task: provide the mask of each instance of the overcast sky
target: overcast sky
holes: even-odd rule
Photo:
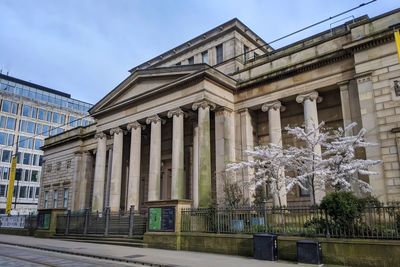
[[[129,69],[233,18],[237,17],[267,42],[359,5],[367,0],[244,0],[240,1],[198,0],[189,1],[179,0],[66,0],[62,1],[46,0],[0,0],[0,69],[12,76],[69,93],[75,98],[91,103],[96,102],[126,77]],[[356,17],[366,14],[373,17],[399,7],[399,0],[378,0],[378,1],[279,43],[274,43],[272,47],[277,48],[330,28],[330,24],[351,15]],[[341,24],[336,22],[333,26]]]

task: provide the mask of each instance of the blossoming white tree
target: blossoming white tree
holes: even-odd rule
[[[350,191],[354,185],[360,187],[361,191],[365,193],[370,191],[370,185],[358,178],[358,174],[365,175],[373,175],[378,173],[369,170],[370,167],[380,162],[375,160],[356,159],[356,149],[363,148],[374,145],[365,141],[365,130],[363,129],[356,135],[347,135],[356,125],[354,122],[344,129],[340,128],[333,130],[333,135],[323,128],[324,124],[323,122],[318,125],[312,125],[307,129],[296,127],[286,127],[287,133],[300,142],[300,146],[289,146],[285,148],[271,144],[267,146],[257,147],[252,150],[246,151],[252,160],[227,165],[229,170],[236,170],[244,168],[254,168],[254,177],[249,177],[254,187],[264,183],[268,184],[271,195],[278,201],[274,201],[274,206],[281,205],[281,195],[282,190],[288,192],[292,190],[296,185],[310,192],[312,205],[317,204],[316,198],[316,194],[325,191],[326,183],[336,190]],[[321,155],[321,147],[324,152]]]
[[[365,141],[366,129],[361,129],[357,135],[349,135],[357,124],[355,123],[351,123],[345,128],[338,128],[324,145],[325,151],[323,154],[324,162],[328,169],[326,180],[330,183],[331,187],[338,191],[352,191],[352,186],[355,187],[360,188],[363,193],[367,193],[371,192],[371,188],[369,184],[359,178],[359,175],[377,175],[377,172],[369,170],[372,166],[381,163],[377,160],[359,159],[356,158],[356,150],[362,148],[370,147],[376,145]]]

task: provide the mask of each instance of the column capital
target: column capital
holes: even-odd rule
[[[134,121],[134,122],[127,124],[127,130],[129,131],[133,129],[134,130],[136,130],[141,127],[141,129],[143,129],[144,130],[146,126],[141,124],[137,121]]]
[[[154,115],[149,117],[146,119],[146,124],[150,124],[154,123],[155,124],[160,123],[164,124],[165,122],[165,120],[160,118],[158,115]]]
[[[167,114],[168,118],[172,118],[174,116],[178,116],[176,117],[182,116],[184,117],[185,116],[185,112],[180,108],[177,108],[173,109],[167,112],[169,113]]]
[[[195,111],[200,108],[205,109],[205,108],[209,108],[210,110],[214,110],[216,108],[216,104],[211,102],[207,100],[203,100],[198,102],[193,103],[192,108]]]
[[[298,95],[296,98],[296,102],[298,103],[302,103],[306,100],[315,101],[315,99],[317,103],[318,103],[322,102],[323,98],[319,96],[318,92],[316,91],[312,91],[310,92]]]
[[[105,138],[108,136],[106,134],[102,132],[97,132],[99,133],[96,133],[94,137],[96,139],[100,139]]]
[[[275,100],[275,101],[268,102],[262,105],[261,111],[266,112],[271,109],[276,110],[282,111],[282,112],[286,110],[286,107],[282,105],[280,101],[279,100]]]
[[[123,133],[123,130],[119,127],[115,127],[117,128],[112,128],[110,131],[110,133],[111,135]]]

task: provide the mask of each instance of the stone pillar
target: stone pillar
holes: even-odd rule
[[[238,123],[240,126],[240,138],[239,140],[240,144],[241,154],[237,161],[251,161],[252,157],[245,152],[254,148],[254,141],[253,128],[252,117],[248,109],[243,109],[239,111],[239,119]],[[253,196],[255,192],[255,188],[254,187],[255,183],[249,180],[253,177],[254,170],[251,168],[243,168],[241,172],[241,178],[240,184],[242,185],[245,198],[247,198],[251,201],[253,200]]]
[[[192,194],[193,206],[194,208],[198,208],[199,202],[198,192],[199,180],[199,171],[198,169],[199,165],[198,150],[199,152],[198,141],[198,129],[197,125],[196,125],[193,130],[193,158],[192,165],[193,163],[192,170],[193,170],[192,177]]]
[[[282,147],[282,136],[281,121],[280,112],[285,110],[285,107],[281,105],[281,102],[277,100],[278,101],[274,101],[266,103],[262,106],[262,111],[268,112],[268,119],[269,125],[268,123],[269,133],[269,143],[277,145]],[[273,201],[275,206],[287,206],[286,190],[285,179],[285,171],[282,167],[279,172],[279,178],[278,183],[279,191],[279,195],[274,195]]]
[[[349,89],[349,85],[347,81],[346,82],[340,83],[338,84],[340,89],[341,105],[343,122],[343,126],[344,128],[348,126],[348,125],[352,123],[352,119],[350,103]],[[348,134],[353,134],[353,131],[349,131]]]
[[[366,159],[375,160],[382,160],[381,148],[380,144],[379,129],[376,114],[377,115],[374,97],[373,86],[370,72],[357,77],[357,82],[358,92],[361,110],[361,115],[362,127],[366,129],[365,139],[369,142],[374,143],[378,145],[365,148]],[[372,192],[374,196],[378,197],[381,202],[388,202],[387,192],[384,175],[383,163],[369,167],[369,170],[377,172],[379,174],[369,176],[369,182],[372,188]]]
[[[234,120],[232,111],[226,108],[221,108],[215,112],[215,136],[216,142],[215,146],[216,154],[216,182],[217,204],[223,204],[225,197],[224,187],[226,182],[230,183],[237,182],[234,175],[235,173],[231,171],[227,173],[225,170],[227,164],[235,161],[234,140],[234,135],[235,131],[234,124]]]
[[[81,210],[80,201],[80,182],[82,170],[82,153],[80,152],[76,152],[75,154],[74,152],[73,164],[72,164],[74,168],[73,175],[71,195],[72,210],[77,211]],[[49,202],[50,204],[50,200],[49,198]],[[52,205],[49,206],[52,207]]]
[[[91,166],[91,154],[86,151],[81,153],[80,162],[81,160],[80,174],[78,182],[77,180],[78,185],[77,189],[79,193],[79,210],[84,210],[88,208],[87,196],[89,188],[90,188],[90,182],[89,180],[91,172],[90,170]]]
[[[122,175],[123,141],[123,130],[118,127],[111,129],[110,133],[114,139],[112,157],[111,177],[110,196],[110,207],[111,211],[120,211],[121,185]]]
[[[317,127],[319,123],[318,118],[317,103],[322,102],[322,97],[319,97],[318,92],[314,91],[308,93],[296,96],[297,103],[302,103],[304,107],[304,114],[305,128],[306,132],[313,128],[313,127]],[[319,204],[325,195],[325,185],[322,181],[318,183],[314,183],[315,193],[315,204]],[[321,155],[321,148],[319,145],[314,148],[315,153]],[[311,191],[311,198],[313,198]]]
[[[128,188],[127,207],[131,207],[133,205],[136,210],[140,209],[139,208],[139,202],[140,198],[139,194],[140,188],[140,176],[141,154],[141,131],[143,126],[136,121],[128,124],[127,127],[128,131],[131,131],[130,159],[129,164],[129,173]]]
[[[161,126],[162,120],[157,114],[146,119],[146,123],[151,125],[151,132],[150,155],[149,172],[148,195],[148,201],[160,200],[160,179],[161,157]]]
[[[173,119],[173,125],[172,148],[172,168],[171,191],[171,199],[185,199],[185,189],[184,166],[184,112],[179,108],[177,108],[168,112],[168,117]]]
[[[193,110],[198,110],[198,138],[199,142],[198,147],[199,148],[198,155],[199,163],[198,167],[199,171],[199,207],[209,207],[212,203],[212,194],[211,190],[212,186],[211,184],[212,180],[211,173],[211,152],[210,129],[210,110],[214,110],[215,106],[216,105],[205,100],[193,104]]]
[[[104,208],[104,190],[106,174],[106,159],[107,149],[106,145],[107,141],[107,136],[103,133],[98,133],[94,136],[97,140],[97,145],[96,158],[95,169],[93,189],[92,210],[94,211],[98,211],[102,212]]]

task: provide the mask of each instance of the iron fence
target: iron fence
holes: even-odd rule
[[[65,214],[57,215],[56,232],[59,235],[102,235],[106,236],[111,235],[129,235],[127,236],[142,235],[145,233],[147,224],[147,214],[145,213],[136,211],[132,208],[127,212],[123,211],[117,212],[110,212],[109,207],[103,212],[91,212],[89,209],[82,212],[73,212],[67,211]]]
[[[326,211],[317,207],[286,207],[282,208],[258,207],[247,207],[230,209],[222,208],[211,208],[183,209],[181,216],[181,232],[188,232],[221,233],[232,234],[236,233],[251,234],[265,232],[283,235],[290,235],[322,237],[366,238],[377,239],[400,239],[400,205],[398,204],[383,206],[369,206],[365,208],[358,218],[352,221],[345,221],[329,216]]]
[[[37,228],[37,215],[31,213],[27,215],[0,215],[0,228],[5,229],[24,229],[28,230],[31,235]]]

